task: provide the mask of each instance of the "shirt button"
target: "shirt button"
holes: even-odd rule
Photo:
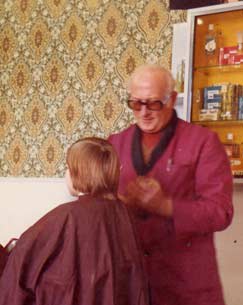
[[[150,256],[150,253],[148,251],[144,251],[144,256],[146,257]]]

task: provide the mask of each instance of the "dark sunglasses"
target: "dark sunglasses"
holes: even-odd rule
[[[170,94],[169,96],[168,96],[162,100],[143,100],[129,99],[127,102],[128,107],[133,110],[138,111],[140,111],[143,105],[149,110],[156,111],[158,111],[162,109],[171,96]]]

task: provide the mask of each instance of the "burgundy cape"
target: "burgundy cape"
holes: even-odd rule
[[[4,269],[6,262],[7,262],[8,254],[5,248],[0,244],[0,277]]]
[[[225,229],[231,222],[233,214],[232,199],[232,177],[229,162],[223,147],[215,133],[203,127],[194,125],[178,119],[175,132],[168,145],[152,167],[145,175],[156,178],[172,197],[173,203],[173,219],[166,218],[153,215],[138,215],[136,220],[138,232],[140,236],[148,275],[153,305],[224,305],[219,277],[213,240],[213,233]],[[134,144],[133,138],[136,127],[134,125],[119,134],[113,135],[109,139],[118,152],[121,162],[120,193],[124,194],[128,183],[138,177],[134,165],[136,155],[138,160],[142,158],[138,152],[142,150]]]
[[[123,204],[118,201],[103,200],[84,195],[76,201],[61,205],[50,212],[24,233],[18,241],[9,258],[3,274],[0,280],[0,305],[128,305],[147,305],[147,288],[133,227],[126,209]]]

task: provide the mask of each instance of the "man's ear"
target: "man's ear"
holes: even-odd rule
[[[170,98],[167,104],[169,108],[174,108],[175,105],[177,100],[177,92],[175,91],[173,91],[170,96]]]
[[[173,106],[173,108],[176,102],[178,93],[175,91],[174,90],[171,94],[171,101]]]

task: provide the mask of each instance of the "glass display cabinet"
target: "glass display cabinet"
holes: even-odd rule
[[[206,126],[217,133],[224,146],[231,163],[232,172],[235,178],[243,178],[243,2],[234,2],[225,4],[188,10],[188,27],[186,68],[185,75],[185,90],[186,112],[187,120],[196,124]]]

